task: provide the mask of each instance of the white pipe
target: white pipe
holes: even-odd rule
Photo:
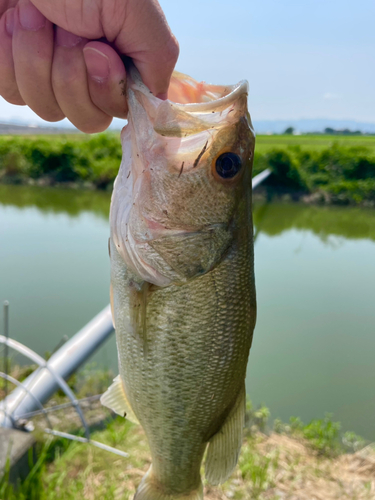
[[[51,357],[47,362],[27,378],[23,383],[28,392],[18,387],[4,400],[0,404],[0,425],[7,427],[12,427],[14,422],[23,414],[37,410],[40,406],[37,402],[44,403],[60,388],[59,379],[68,379],[103,343],[113,333],[113,326],[110,306],[109,305],[96,316],[56,352]],[[28,349],[21,345],[17,345],[17,350],[29,357]]]
[[[252,179],[252,188],[253,190],[261,184],[265,179],[269,177],[269,176],[272,172],[270,168],[266,169]]]

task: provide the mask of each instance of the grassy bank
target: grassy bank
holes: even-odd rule
[[[289,194],[295,199],[302,199],[309,202],[375,205],[375,137],[307,135],[303,136],[285,136],[258,136],[254,162],[254,174],[258,173],[266,168],[270,168],[274,175],[266,182],[265,187],[268,193]],[[78,135],[72,136],[0,137],[0,181],[4,183],[32,183],[40,185],[64,185],[70,187],[82,187],[102,189],[111,189],[121,161],[121,148],[118,134],[107,133],[91,136]]]
[[[333,498],[367,500],[375,498],[375,449],[353,433],[340,434],[340,424],[332,420],[330,416],[312,421],[306,425],[297,417],[293,417],[286,424],[276,419],[272,430],[266,425],[270,415],[266,407],[254,409],[248,401],[245,434],[238,466],[228,481],[220,487],[212,487],[205,483],[205,500],[247,500],[320,499],[325,500]],[[40,417],[33,421],[37,429],[37,457],[27,478],[15,487],[9,484],[6,473],[0,480],[0,499],[5,500],[58,500],[62,499],[113,500],[117,499],[130,500],[142,477],[150,465],[150,454],[145,436],[141,428],[119,417],[114,418],[96,401],[84,408],[86,416],[89,414],[101,422],[92,433],[92,439],[99,441],[127,452],[130,458],[123,458],[92,446],[62,439],[51,439],[41,432],[44,420]],[[104,390],[113,374],[90,369],[72,377],[69,383],[79,397],[88,396]],[[69,408],[50,414],[56,429],[73,431],[78,422],[74,411]],[[15,368],[12,373],[21,379],[29,373],[29,368]],[[58,393],[48,405],[60,404],[65,400]]]
[[[374,470],[375,450],[370,446],[362,448],[363,443],[354,436],[348,438],[346,448],[338,437],[338,425],[326,418],[320,421],[314,421],[305,426],[299,422],[295,428],[296,419],[291,419],[291,423],[266,433],[262,431],[262,416],[253,417],[250,427],[248,411],[248,423],[238,466],[228,481],[220,487],[213,487],[205,482],[205,500],[244,500],[321,499],[336,499],[367,500],[375,498],[375,487]],[[125,451],[130,455],[127,459],[90,446],[59,439],[38,442],[38,459],[27,478],[16,487],[10,486],[5,475],[0,482],[0,498],[6,500],[74,500],[78,498],[88,500],[131,500],[144,474],[150,466],[150,455],[145,436],[141,428],[118,417],[109,422],[105,429],[94,432],[91,438]],[[355,453],[344,453],[348,449]]]

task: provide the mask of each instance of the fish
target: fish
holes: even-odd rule
[[[151,465],[135,493],[134,500],[203,500],[203,488],[200,470],[205,455],[205,477],[210,484],[217,485],[227,480],[236,466],[242,444],[246,402],[245,377],[256,318],[251,184],[255,137],[247,105],[248,84],[245,80],[235,85],[211,85],[177,72],[173,73],[167,100],[160,100],[145,86],[135,66],[128,68],[126,96],[129,110],[128,122],[121,133],[123,156],[112,194],[110,213],[110,232],[111,302],[118,352],[119,374],[101,399],[102,404],[143,427],[151,452]]]

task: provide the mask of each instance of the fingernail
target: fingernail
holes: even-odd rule
[[[65,30],[61,28],[57,28],[56,33],[56,44],[60,46],[71,48],[77,45],[83,40],[82,37],[77,36],[72,33]]]
[[[28,0],[21,1],[19,3],[19,20],[22,27],[26,30],[36,31],[45,27],[46,19],[40,11]]]
[[[12,37],[14,28],[14,8],[10,9],[5,13],[5,26],[7,34],[11,37]]]
[[[88,72],[91,78],[97,82],[102,83],[108,78],[110,69],[108,57],[104,54],[98,50],[90,47],[84,48],[84,56]]]

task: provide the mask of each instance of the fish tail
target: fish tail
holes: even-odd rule
[[[203,500],[203,486],[202,484],[196,489],[187,493],[175,493],[168,491],[160,484],[152,473],[152,469],[151,467],[143,478],[138,488],[134,497],[134,500]]]

